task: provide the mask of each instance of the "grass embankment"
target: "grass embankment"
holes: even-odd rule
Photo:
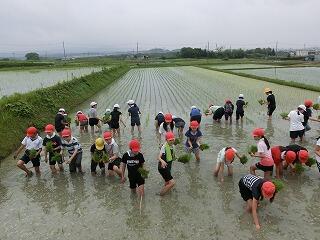
[[[226,73],[235,75],[243,77],[255,79],[273,83],[281,85],[283,85],[298,88],[312,91],[319,92],[320,92],[320,87],[318,86],[311,85],[297,82],[270,78],[244,73],[235,72],[227,70],[213,68],[199,65],[198,67],[210,70]]]
[[[0,110],[1,114],[0,119],[0,160],[7,156],[15,149],[19,146],[21,140],[24,136],[25,130],[29,125],[34,124],[39,130],[43,130],[45,124],[54,122],[54,118],[58,109],[62,107],[69,111],[74,108],[97,92],[111,83],[123,75],[129,70],[129,66],[123,65],[85,76],[66,82],[60,83],[54,86],[37,90],[24,94],[15,94],[11,96],[2,98],[0,101]]]

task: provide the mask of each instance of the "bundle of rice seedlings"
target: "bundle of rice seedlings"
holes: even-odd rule
[[[65,119],[68,124],[71,124],[71,120],[72,122],[71,117],[67,116],[66,119]]]
[[[48,142],[47,142],[45,147],[47,152],[50,153],[54,152],[53,151],[53,145],[51,141],[50,141]]]
[[[281,191],[284,187],[284,185],[283,181],[282,181],[278,179],[274,179],[273,181],[272,179],[272,183],[275,185],[276,191],[277,192]]]
[[[96,162],[101,162],[102,161],[103,153],[102,151],[95,150],[92,156],[92,160]]]
[[[177,158],[177,161],[183,163],[188,163],[191,159],[191,154],[184,154],[180,156]]]
[[[307,160],[306,164],[309,168],[310,167],[315,164],[316,164],[316,159],[312,158],[308,158],[308,162]]]
[[[263,105],[267,102],[263,99],[259,99],[258,101],[260,105]]]
[[[247,108],[248,106],[248,102],[245,102],[245,105],[242,107]]]
[[[205,115],[209,115],[210,114],[210,110],[209,109],[205,109],[204,111]]]
[[[30,159],[32,159],[36,157],[37,155],[37,153],[38,151],[34,149],[30,149],[32,150],[29,150],[28,155]]]
[[[203,144],[205,143],[201,144],[200,145],[199,147],[201,151],[209,149],[209,145],[207,144]]]
[[[294,169],[297,174],[300,174],[305,171],[305,168],[301,165],[303,164],[297,163],[296,162],[295,167]]]
[[[320,104],[316,103],[317,104],[313,104],[313,109],[316,110],[320,110]]]
[[[110,161],[108,154],[104,153],[103,152],[102,158],[101,158],[104,163],[106,163]]]
[[[79,120],[75,119],[75,125],[78,126],[79,124]]]
[[[141,177],[145,179],[148,178],[149,172],[149,170],[144,169],[146,168],[141,167],[139,168],[138,169],[139,174],[140,172]]]
[[[283,118],[281,119],[286,119],[288,117],[288,113],[286,112],[284,112],[279,115]]]
[[[174,145],[177,145],[181,143],[181,140],[177,138],[176,138],[174,142]]]
[[[248,161],[248,157],[245,155],[244,155],[240,157],[240,161],[242,165],[243,163],[243,165],[247,163]]]
[[[54,153],[54,154],[51,159],[52,161],[56,161],[57,162],[61,161],[62,157],[61,154],[57,153]]]
[[[251,153],[255,154],[258,150],[256,145],[252,145],[248,147],[248,153],[250,154]]]

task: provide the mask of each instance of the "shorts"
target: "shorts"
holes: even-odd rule
[[[34,168],[35,167],[39,167],[40,165],[40,155],[37,155],[37,157],[33,159],[30,159],[28,155],[27,154],[26,152],[20,159],[21,160],[26,164],[30,161],[32,162]]]
[[[104,162],[97,162],[92,160],[91,163],[91,171],[92,173],[97,171],[96,170],[96,169],[99,164],[99,168],[102,169],[100,170],[105,169],[105,165]]]
[[[244,201],[248,201],[249,199],[253,199],[252,191],[248,188],[247,188],[243,182],[243,181],[241,178],[238,185],[239,185],[239,191]]]
[[[225,112],[225,120],[228,120],[230,116],[231,119],[232,118],[233,112]]]
[[[116,166],[119,168],[120,168],[121,160],[121,158],[117,158],[113,161],[108,163],[108,170],[109,170],[113,171],[113,167]]]
[[[143,179],[139,173],[135,174],[137,175],[132,176],[128,176],[130,185],[130,187],[129,185],[130,189],[135,189],[138,185],[138,187],[145,184],[145,180]]]
[[[109,126],[110,126],[111,129],[119,129],[120,127],[119,122],[110,122]]]
[[[191,152],[195,154],[199,153],[200,149],[199,147],[193,148],[190,150],[188,146],[185,145],[185,148],[186,152],[191,153]]]
[[[86,121],[80,121],[80,125],[81,127],[88,126],[88,120],[84,120]]]
[[[82,152],[79,152],[69,164],[69,170],[71,173],[76,172],[77,167],[78,169],[81,168],[82,154]]]
[[[197,115],[195,116],[191,116],[190,118],[190,122],[193,121],[197,121],[200,125],[201,121],[201,115]]]
[[[295,139],[299,137],[302,138],[304,134],[304,129],[302,130],[294,131],[290,131],[290,137],[291,139]]]
[[[59,127],[55,127],[55,128],[57,132],[58,133],[62,132],[65,128],[66,127],[63,126]]]
[[[184,128],[185,126],[185,122],[181,122],[183,121],[175,123],[175,127],[178,128]]]
[[[267,115],[270,116],[272,116],[273,112],[275,111],[276,107],[271,106],[273,107],[268,107]]]
[[[168,161],[170,162],[167,162],[167,167],[162,169],[160,161],[158,164],[158,171],[161,175],[165,181],[166,182],[167,182],[173,179],[172,174],[171,176],[172,161]]]
[[[269,172],[267,171],[273,172],[273,166],[264,166],[259,163],[256,163],[255,165],[257,169],[262,170],[264,172]]]
[[[99,121],[97,118],[89,118],[89,125],[92,126],[98,125]]]
[[[131,126],[136,126],[134,125],[139,126],[141,125],[140,120],[140,118],[131,118]]]
[[[49,165],[52,166],[56,164],[57,163],[61,165],[62,165],[63,161],[62,160],[62,155],[58,161],[52,161],[52,159],[53,155],[49,154]]]
[[[236,120],[239,120],[241,116],[242,119],[244,116],[244,111],[240,111],[242,112],[236,112]]]
[[[219,108],[214,112],[213,116],[213,120],[222,120],[220,119],[224,116],[225,112],[223,107]]]

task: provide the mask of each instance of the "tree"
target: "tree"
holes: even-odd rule
[[[40,60],[39,54],[35,52],[29,52],[31,53],[27,53],[25,56],[26,60]]]

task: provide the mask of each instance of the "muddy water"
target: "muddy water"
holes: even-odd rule
[[[0,90],[0,98],[3,96],[8,96],[14,93],[23,93],[40,88],[51,86],[59,82],[72,80],[73,78],[82,76],[90,74],[94,71],[99,71],[102,69],[99,67],[83,67],[85,68],[67,69],[48,69],[34,70],[24,71],[26,70],[18,71],[0,71],[0,81],[1,85]]]
[[[99,174],[95,178],[89,174],[90,169],[89,148],[96,136],[84,135],[80,136],[75,128],[74,135],[78,137],[84,149],[83,165],[86,171],[84,175],[70,175],[67,170],[56,176],[52,176],[46,164],[41,164],[42,176],[26,179],[10,157],[1,163],[0,172],[0,239],[173,239],[319,239],[320,231],[319,175],[316,168],[309,169],[299,177],[285,176],[286,187],[271,204],[262,201],[259,215],[263,230],[257,232],[253,226],[251,215],[244,213],[244,203],[239,194],[237,184],[241,176],[247,173],[250,163],[244,166],[238,162],[234,163],[234,177],[225,177],[225,183],[220,183],[212,175],[212,168],[216,161],[217,153],[223,146],[232,145],[241,152],[245,152],[248,145],[254,143],[250,136],[251,130],[256,126],[265,127],[269,138],[272,144],[289,144],[288,123],[278,116],[279,112],[289,111],[307,97],[316,99],[317,93],[269,84],[267,85],[275,91],[278,101],[278,109],[271,123],[266,121],[264,108],[258,104],[257,99],[261,97],[267,83],[192,67],[175,68],[137,69],[131,71],[110,87],[102,91],[75,110],[86,110],[91,100],[98,101],[98,111],[102,115],[104,109],[118,102],[125,117],[127,110],[125,102],[130,99],[135,99],[142,112],[143,133],[142,138],[142,148],[150,174],[145,186],[146,194],[140,216],[138,198],[130,193],[127,182],[121,186],[118,178],[107,178]],[[202,130],[204,134],[203,141],[210,145],[210,150],[202,152],[199,165],[195,160],[187,164],[174,163],[173,174],[177,184],[175,189],[168,195],[162,198],[157,195],[163,184],[162,177],[158,174],[156,158],[158,151],[153,123],[154,115],[159,111],[170,112],[187,119],[190,105],[196,105],[203,109],[210,102],[222,105],[225,98],[235,99],[241,91],[249,102],[243,124],[229,123],[213,124],[210,117],[203,119]],[[313,130],[307,133],[307,139],[303,144],[312,150],[314,139],[318,134],[319,125],[312,124]],[[122,152],[126,151],[127,142],[132,137],[126,127],[121,137],[116,139],[120,144]]]

